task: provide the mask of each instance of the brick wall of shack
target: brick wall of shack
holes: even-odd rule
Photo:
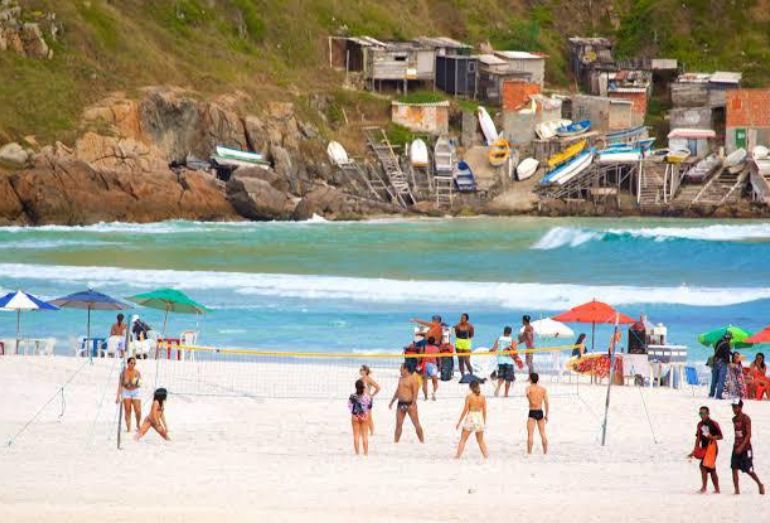
[[[725,146],[728,153],[737,149],[736,136],[738,130],[746,130],[746,143],[749,150],[756,145],[770,145],[770,89],[734,89],[726,92],[726,127]]]
[[[503,111],[511,111],[519,109],[530,102],[530,96],[541,92],[540,85],[536,83],[513,80],[504,80],[502,88],[502,105]]]
[[[447,134],[449,129],[449,104],[406,104],[395,102],[392,105],[392,121],[397,124],[401,125],[415,132],[422,132],[436,135]]]
[[[646,116],[648,99],[646,92],[611,92],[607,95],[611,98],[626,100],[631,102],[631,126],[643,125]]]

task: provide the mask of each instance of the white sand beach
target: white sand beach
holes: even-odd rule
[[[705,400],[706,390],[643,389],[614,386],[607,447],[598,444],[606,387],[581,385],[577,396],[574,385],[558,385],[547,376],[541,381],[553,394],[549,434],[551,453],[526,456],[525,425],[527,406],[524,398],[494,399],[489,383],[482,389],[489,397],[488,442],[491,458],[484,462],[472,438],[461,461],[452,458],[459,435],[453,428],[462,406],[463,389],[457,383],[441,384],[438,402],[419,402],[427,443],[420,445],[407,421],[401,444],[393,444],[394,415],[386,406],[395,385],[389,376],[378,376],[384,392],[374,402],[376,433],[370,442],[369,458],[354,456],[345,396],[327,397],[269,398],[238,398],[171,394],[166,410],[173,441],[164,442],[154,432],[138,443],[125,437],[121,451],[115,448],[115,389],[114,360],[99,360],[85,367],[65,390],[66,407],[61,418],[61,397],[56,398],[9,448],[7,442],[85,361],[66,357],[0,357],[2,397],[0,404],[0,520],[16,522],[49,521],[243,521],[510,521],[519,517],[534,521],[765,521],[770,513],[770,497],[760,497],[748,476],[741,475],[743,495],[734,497],[728,463],[733,436],[729,403]],[[720,447],[718,466],[723,494],[700,495],[697,463],[684,457],[692,448],[698,405],[707,404],[727,435]],[[752,418],[756,469],[761,478],[770,483],[770,402],[748,402],[745,411]],[[145,377],[144,399],[149,400],[155,362],[143,361],[139,365]],[[647,403],[655,435],[654,440],[643,409],[642,396]],[[521,395],[524,385],[518,380],[513,393]],[[291,376],[292,366],[287,364],[281,373]]]

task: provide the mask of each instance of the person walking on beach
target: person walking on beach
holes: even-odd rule
[[[460,459],[463,453],[465,445],[471,433],[474,433],[481,452],[484,458],[488,458],[488,450],[484,438],[484,431],[487,417],[486,406],[486,399],[481,392],[480,386],[478,380],[473,380],[469,385],[470,393],[466,396],[464,406],[455,428],[459,430],[462,424],[462,431],[455,458]]]
[[[369,419],[372,403],[371,397],[367,394],[366,385],[362,378],[355,382],[356,393],[350,395],[348,402],[348,409],[351,415],[351,420],[355,454],[359,455],[361,446],[362,446],[364,455],[368,457],[368,445]]]
[[[516,344],[513,340],[512,333],[512,327],[506,326],[503,331],[503,334],[496,339],[490,352],[497,352],[497,384],[494,395],[499,396],[501,386],[505,383],[504,397],[508,398],[510,388],[515,379],[514,358],[510,351],[516,350]]]
[[[473,374],[473,369],[471,365],[470,356],[472,349],[472,340],[475,334],[474,327],[469,321],[469,314],[463,313],[460,318],[460,321],[453,327],[456,339],[455,344],[455,350],[457,354],[460,371],[463,377],[466,373],[466,368],[468,374]]]
[[[732,408],[734,415],[732,419],[735,433],[733,450],[731,458],[731,465],[733,482],[736,495],[740,494],[739,483],[739,471],[747,474],[756,482],[760,495],[764,495],[765,491],[764,486],[755,472],[753,465],[753,452],[751,444],[751,418],[743,412],[743,400],[737,399],[732,402]]]
[[[371,377],[371,369],[366,365],[362,365],[359,371],[360,378],[365,384],[367,393],[370,398],[370,408],[368,418],[368,427],[370,436],[374,434],[374,427],[372,411],[373,405],[373,398],[379,393],[381,389],[377,382]]]
[[[405,363],[401,365],[400,371],[401,375],[399,379],[397,388],[389,405],[391,409],[397,400],[396,424],[394,440],[397,444],[401,438],[403,423],[407,413],[415,428],[417,436],[420,442],[424,444],[424,437],[423,430],[420,424],[417,409],[417,400],[419,393],[420,386],[416,376],[410,373]]]
[[[139,430],[141,418],[141,399],[140,395],[141,379],[141,374],[136,367],[136,357],[130,357],[127,361],[127,365],[120,374],[119,379],[115,403],[118,404],[122,399],[126,428],[126,432],[131,432],[131,415],[133,410],[135,417],[137,430]]]
[[[527,453],[531,455],[533,446],[533,439],[535,426],[537,426],[541,439],[543,453],[547,455],[548,443],[545,430],[545,425],[548,421],[549,405],[547,390],[538,384],[539,376],[537,373],[530,373],[530,380],[531,384],[526,388],[526,394],[529,404],[529,410],[527,422],[527,430],[528,434],[527,445]]]
[[[715,346],[715,351],[712,363],[712,379],[709,396],[718,399],[723,399],[723,391],[731,356],[731,345],[732,333],[727,331]]]
[[[523,330],[519,336],[518,339],[520,343],[524,343],[528,351],[525,356],[525,360],[529,374],[533,374],[535,372],[534,367],[534,354],[530,350],[535,348],[534,339],[535,336],[534,329],[531,324],[531,317],[528,315],[523,315],[522,320]]]
[[[424,350],[425,357],[423,359],[423,373],[422,388],[425,400],[428,400],[428,380],[430,379],[432,383],[432,391],[431,398],[434,402],[436,399],[436,394],[438,387],[438,378],[439,374],[438,369],[438,359],[436,355],[440,353],[440,348],[436,345],[436,341],[433,337],[429,337]]]
[[[699,414],[700,420],[696,427],[695,442],[694,450],[687,457],[700,459],[700,463],[699,467],[702,481],[702,486],[699,492],[706,493],[709,474],[711,478],[715,493],[720,493],[719,482],[716,470],[716,458],[718,454],[718,450],[717,441],[723,439],[723,435],[720,427],[718,423],[710,418],[710,412],[708,406],[702,406],[699,410]]]
[[[151,428],[155,429],[161,437],[166,440],[170,440],[168,426],[165,416],[165,409],[164,404],[167,398],[167,391],[164,387],[155,390],[150,414],[145,419],[134,437],[136,441],[140,440]]]

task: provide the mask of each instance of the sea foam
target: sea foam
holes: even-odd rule
[[[436,296],[423,292],[425,288],[440,289],[440,294],[467,304],[514,309],[559,310],[596,298],[617,305],[642,304],[677,304],[693,306],[726,306],[770,298],[770,287],[658,287],[609,285],[599,286],[553,283],[486,282],[406,280],[313,275],[203,271],[154,270],[104,267],[16,264],[0,264],[0,276],[4,285],[12,287],[24,280],[24,284],[32,286],[36,280],[69,283],[74,287],[86,285],[97,288],[148,289],[158,287],[174,287],[193,292],[211,290],[232,292],[232,304],[246,305],[265,297],[311,300],[339,300],[347,302],[396,304],[407,303],[436,303]]]

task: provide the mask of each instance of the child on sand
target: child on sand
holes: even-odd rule
[[[354,447],[357,456],[360,452],[360,446],[363,446],[363,452],[365,456],[368,456],[369,417],[372,403],[371,397],[366,393],[366,386],[363,380],[360,379],[355,382],[356,393],[350,395],[348,403],[348,409],[351,414],[351,421],[353,433]]]
[[[368,421],[369,434],[373,435],[374,431],[373,414],[372,410],[373,406],[373,398],[379,393],[381,388],[375,380],[371,376],[371,369],[366,365],[362,365],[359,372],[360,376],[366,387],[366,391],[370,398],[370,407]]]
[[[479,382],[476,379],[469,384],[471,392],[466,396],[463,410],[455,428],[460,429],[462,423],[462,432],[460,441],[457,448],[456,459],[460,459],[463,453],[465,445],[471,433],[475,433],[479,447],[484,458],[488,458],[488,451],[483,437],[486,420],[486,399],[481,393]]]
[[[137,441],[143,437],[148,431],[151,428],[155,429],[161,437],[166,440],[170,440],[168,427],[164,411],[164,403],[167,398],[167,391],[164,387],[155,390],[150,414],[144,420],[141,426],[133,438]]]
[[[720,493],[719,482],[716,470],[716,457],[718,453],[717,441],[723,439],[721,429],[718,423],[710,418],[710,412],[708,407],[702,406],[699,410],[700,421],[697,425],[696,432],[696,437],[694,450],[687,457],[700,459],[700,469],[702,482],[702,486],[699,492],[706,493],[707,489],[708,477],[710,474],[715,493]]]

